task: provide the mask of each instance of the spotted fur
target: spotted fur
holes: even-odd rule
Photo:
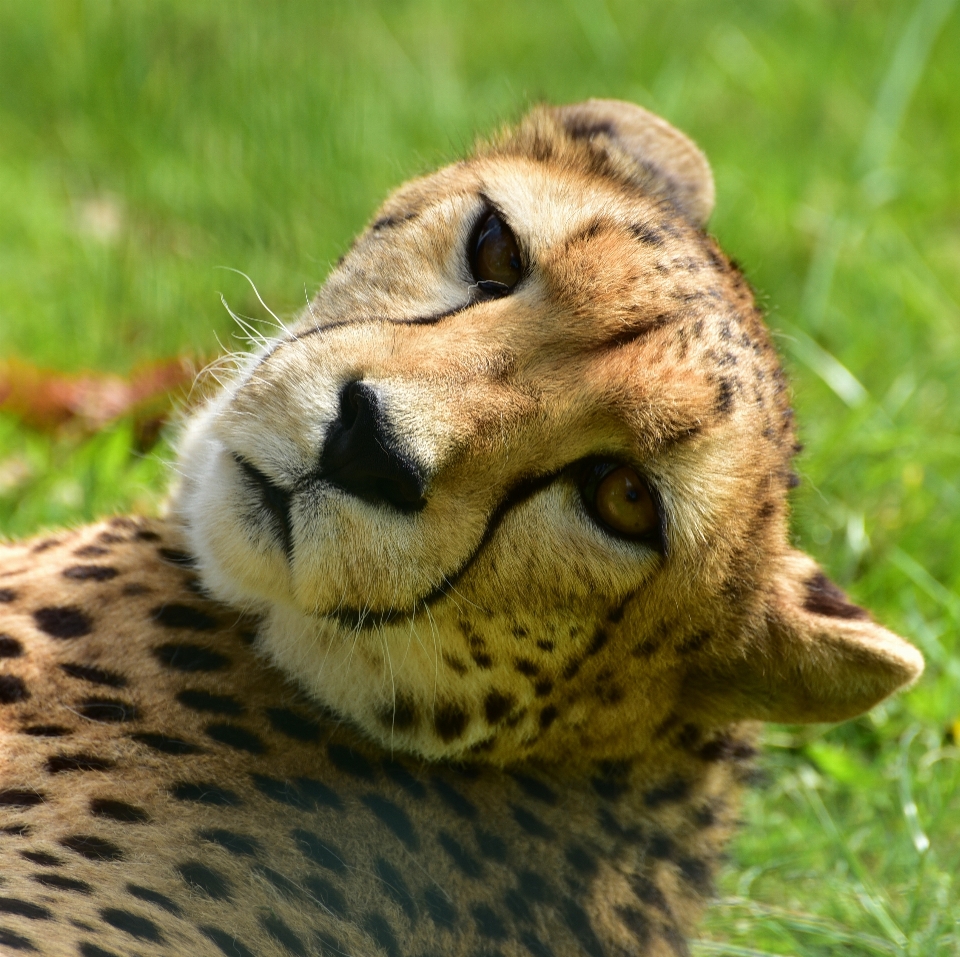
[[[125,518],[3,550],[0,569],[0,952],[63,955],[556,955],[683,955],[751,771],[757,720],[836,721],[858,713],[920,674],[919,654],[856,607],[786,537],[795,435],[784,377],[747,283],[704,230],[714,196],[704,156],[674,128],[629,103],[593,102],[536,112],[462,162],[404,187],[390,197],[305,313],[255,354],[186,427],[168,516],[162,522]],[[649,482],[660,512],[658,541],[623,539],[601,526],[582,495],[582,462],[625,462]],[[512,228],[523,254],[523,277],[508,296],[474,281],[465,250],[480,218],[494,211]]]

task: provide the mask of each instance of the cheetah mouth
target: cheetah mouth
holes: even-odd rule
[[[291,493],[274,483],[262,472],[237,453],[232,453],[232,457],[239,468],[249,490],[253,492],[255,500],[265,514],[266,522],[279,540],[288,562],[292,559],[293,552],[291,518]]]

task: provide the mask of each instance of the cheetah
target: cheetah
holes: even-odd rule
[[[918,678],[921,655],[851,602],[787,537],[795,432],[785,377],[747,282],[704,229],[715,198],[710,168],[699,148],[665,121],[630,103],[594,100],[566,107],[539,107],[459,161],[392,194],[304,312],[256,350],[184,425],[169,504],[162,520],[128,516],[2,548],[0,581],[0,952],[8,955],[266,957],[601,957],[683,955],[736,819],[739,792],[751,779],[759,722],[841,722]]]

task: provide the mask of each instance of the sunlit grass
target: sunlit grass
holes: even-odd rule
[[[531,101],[613,96],[640,101],[689,131],[711,156],[719,201],[711,227],[757,287],[792,375],[805,450],[797,462],[803,482],[795,497],[795,536],[855,598],[923,649],[929,670],[916,690],[837,729],[770,729],[765,785],[747,796],[745,821],[695,952],[702,955],[949,955],[960,952],[960,756],[946,734],[960,716],[960,161],[960,16],[953,0],[810,0],[652,3],[645,0],[562,0],[545,12],[538,0],[279,2],[180,0],[151,5],[53,1],[0,5],[0,352],[62,369],[123,369],[181,351],[204,357],[238,344],[219,293],[238,314],[268,319],[247,281],[220,266],[242,270],[281,317],[299,309],[390,187],[463,151],[477,134],[519,114]],[[38,435],[0,416],[0,531],[17,536],[121,509],[156,510],[166,480],[164,444],[141,453],[127,423],[89,440]]]

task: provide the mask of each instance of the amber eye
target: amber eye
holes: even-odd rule
[[[600,522],[615,534],[628,538],[637,539],[656,536],[659,540],[660,521],[656,504],[647,484],[630,465],[597,465],[591,471],[583,485],[583,493],[586,504]]]
[[[491,213],[480,222],[474,233],[469,248],[470,267],[474,279],[483,291],[495,295],[504,295],[515,287],[522,275],[522,262],[518,244],[511,230],[496,213]]]

